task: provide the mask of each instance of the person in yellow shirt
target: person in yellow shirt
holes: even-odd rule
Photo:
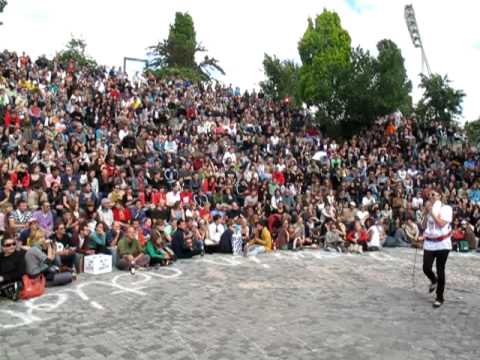
[[[273,247],[273,242],[271,234],[268,228],[265,220],[257,222],[253,240],[246,244],[244,250],[244,256],[252,255],[256,255],[261,253],[268,252],[272,251]]]

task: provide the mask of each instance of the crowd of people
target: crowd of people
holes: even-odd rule
[[[476,250],[480,230],[479,154],[450,127],[438,122],[425,124],[398,112],[378,119],[373,126],[344,141],[329,138],[316,127],[308,110],[295,108],[287,101],[273,102],[260,92],[240,93],[238,88],[210,83],[194,83],[180,79],[158,79],[150,74],[136,74],[130,78],[118,68],[82,68],[72,61],[64,65],[41,58],[34,62],[28,55],[5,51],[0,56],[0,231],[2,235],[0,259],[0,294],[17,299],[23,274],[34,277],[44,274],[50,286],[71,282],[81,270],[81,257],[96,254],[112,255],[114,265],[133,274],[135,270],[172,264],[176,260],[216,252],[247,256],[278,250],[296,251],[308,246],[341,252],[379,251],[385,246],[421,247],[426,207],[433,192],[454,208],[453,240],[458,249]]]

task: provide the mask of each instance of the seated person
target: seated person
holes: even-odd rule
[[[166,238],[162,231],[156,236],[152,237],[147,243],[145,250],[145,252],[150,258],[150,266],[163,266],[172,264],[176,259],[174,252],[167,246],[166,242]]]
[[[365,223],[368,229],[368,238],[367,247],[368,251],[379,251],[385,239],[385,232],[382,224],[380,223],[376,224],[372,218],[368,218]]]
[[[267,225],[267,221],[259,221],[256,225],[254,236],[253,240],[251,241],[245,246],[244,253],[245,256],[252,255],[256,255],[260,253],[267,252],[271,251],[273,248],[273,244],[272,237]]]
[[[362,224],[358,219],[354,223],[354,228],[348,232],[347,236],[348,248],[351,252],[361,253],[367,250],[368,233],[364,228]]]
[[[288,219],[283,219],[281,222],[282,226],[278,229],[277,234],[275,241],[277,249],[282,250],[292,249],[293,247],[293,239],[290,238],[289,226],[289,222]]]
[[[235,231],[233,220],[229,219],[227,225],[228,225],[226,229],[221,236],[218,248],[218,250],[221,253],[233,254],[233,241],[234,229]]]
[[[337,227],[337,223],[333,220],[328,220],[325,225],[326,231],[324,242],[324,248],[327,250],[333,249],[339,252],[345,251],[344,240],[341,235],[341,231]]]
[[[0,254],[0,297],[6,297],[14,301],[18,300],[18,296],[22,286],[22,277],[25,271],[25,250],[17,250],[15,240],[5,236],[1,241],[2,252]]]
[[[172,237],[171,245],[176,257],[180,259],[191,258],[196,255],[203,254],[203,249],[199,248],[198,243],[194,245],[193,238],[193,234],[187,233],[187,228],[185,220],[179,220],[177,226],[176,230]]]
[[[406,223],[404,224],[404,228],[405,234],[412,247],[421,248],[423,247],[423,242],[421,241],[419,228],[413,219],[413,216],[408,216],[407,219]]]
[[[29,227],[21,232],[20,235],[20,241],[23,243],[21,244],[25,244],[29,247],[33,246],[38,240],[45,237],[46,236],[46,232],[40,228],[39,224],[37,219],[33,217],[29,219],[28,223]]]
[[[74,268],[75,264],[76,254],[77,250],[76,245],[71,236],[67,235],[65,224],[59,222],[55,227],[54,233],[50,236],[50,240],[52,240],[53,244],[56,248],[56,262],[59,267],[61,267],[61,270],[66,270],[72,272]]]
[[[43,273],[46,278],[48,286],[56,286],[63,285],[73,282],[74,277],[70,271],[61,273],[59,266],[59,257],[56,256],[56,245],[53,240],[43,238],[36,244],[28,249],[25,255],[25,265],[26,273],[31,277],[36,277]]]
[[[111,253],[110,249],[108,248],[106,231],[105,230],[105,224],[102,222],[98,222],[95,227],[95,231],[90,234],[88,245],[88,249],[94,250],[94,253],[99,254],[105,254],[110,255]]]
[[[127,229],[126,234],[122,239],[120,239],[117,245],[117,251],[118,257],[117,268],[120,270],[129,270],[133,276],[137,268],[143,268],[148,267],[150,261],[150,257],[144,253],[139,241],[137,237],[137,232],[133,226],[129,226]]]
[[[208,226],[208,230],[207,237],[205,240],[205,249],[207,253],[217,252],[221,237],[225,230],[225,228],[222,222],[222,217],[219,215],[214,215],[213,220]]]

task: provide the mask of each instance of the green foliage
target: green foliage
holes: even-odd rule
[[[424,91],[423,97],[418,104],[416,110],[417,115],[424,121],[438,120],[447,123],[451,123],[456,117],[462,113],[462,104],[465,93],[461,90],[456,90],[450,86],[450,81],[446,75],[443,77],[438,74],[433,74],[429,77],[421,74],[421,81],[420,86]]]
[[[465,127],[465,131],[467,136],[470,143],[475,144],[480,144],[480,118],[475,121],[467,122],[466,121]]]
[[[187,68],[167,67],[163,67],[165,68],[151,69],[147,70],[148,72],[153,74],[156,77],[160,79],[171,79],[175,78],[188,80],[195,81],[199,81],[203,80],[203,79],[198,72],[192,69]]]
[[[205,80],[210,80],[212,70],[217,71],[222,74],[225,74],[223,70],[216,59],[205,56],[203,60],[198,64],[195,60],[196,53],[206,52],[205,48],[196,42],[196,34],[192,17],[187,13],[176,12],[175,21],[170,27],[168,38],[148,48],[149,54],[153,59],[148,65],[155,69],[162,69],[158,74],[164,76],[165,74],[176,73],[195,74],[195,77]]]
[[[379,114],[386,114],[391,113],[399,109],[405,113],[409,113],[412,108],[412,102],[410,94],[412,89],[411,81],[408,78],[404,60],[401,51],[393,41],[389,40],[382,40],[376,45],[379,52],[377,60],[378,72],[378,83],[377,87],[378,97],[378,110]]]
[[[324,10],[322,14],[317,17],[314,22],[309,18],[307,29],[299,43],[298,48],[302,64],[300,71],[299,92],[300,98],[308,105],[315,105],[319,108],[318,116],[330,121],[337,122],[342,118],[345,110],[344,102],[338,91],[341,86],[341,80],[350,65],[351,47],[350,49],[351,40],[347,31],[342,28],[339,16],[334,12]]]
[[[350,67],[343,73],[341,81],[342,85],[339,90],[339,94],[343,100],[345,107],[345,112],[344,117],[339,124],[343,130],[344,135],[351,135],[358,132],[362,128],[371,125],[379,114],[378,112],[377,83],[377,60],[368,52],[358,47],[352,50]]]
[[[261,82],[260,85],[265,95],[277,101],[284,99],[287,97],[295,99],[298,93],[299,66],[290,60],[281,60],[276,57],[265,54],[263,64],[266,80]]]
[[[92,58],[86,54],[86,47],[87,45],[85,41],[81,39],[75,38],[72,36],[65,48],[56,55],[56,59],[62,66],[66,67],[71,60],[75,61],[76,66],[89,68],[94,69],[97,65],[96,61]]]

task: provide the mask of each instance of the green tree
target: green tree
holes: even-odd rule
[[[416,112],[422,121],[427,121],[438,120],[447,123],[449,123],[456,119],[456,117],[462,113],[462,105],[465,94],[462,90],[457,90],[449,86],[451,82],[446,75],[442,77],[440,74],[433,74],[429,77],[421,74],[421,82],[419,86],[425,91],[416,109]]]
[[[56,60],[63,66],[66,67],[68,63],[72,60],[75,62],[76,66],[91,68],[95,68],[97,65],[96,61],[88,55],[86,54],[86,50],[87,44],[83,39],[72,37],[66,45],[65,49],[61,50],[56,56]]]
[[[263,64],[266,80],[261,82],[260,86],[265,94],[269,97],[277,101],[288,97],[295,99],[298,94],[299,67],[293,60],[281,60],[276,57],[265,54],[264,57]]]
[[[377,60],[368,52],[357,46],[351,53],[351,61],[350,66],[346,69],[340,82],[342,86],[339,91],[340,95],[345,103],[345,112],[344,117],[340,122],[339,129],[344,137],[356,133],[362,128],[371,125],[379,114],[378,108],[377,85]]]
[[[477,120],[465,123],[465,130],[468,140],[473,144],[480,144],[480,116]]]
[[[399,109],[405,113],[411,112],[412,106],[412,100],[410,94],[412,89],[412,85],[408,78],[404,63],[404,59],[400,50],[394,42],[390,40],[381,40],[377,45],[378,52],[377,63],[378,68],[377,73],[377,84],[378,114],[385,114],[391,113]]]
[[[339,90],[345,73],[350,68],[351,40],[347,31],[342,28],[340,19],[337,13],[324,10],[322,14],[316,17],[315,21],[309,18],[307,28],[298,45],[299,54],[302,61],[299,78],[299,91],[300,99],[308,105],[315,105],[318,109],[317,116],[322,120],[337,122],[343,119],[345,112],[345,103]]]
[[[170,25],[168,38],[148,48],[149,54],[153,58],[149,66],[155,69],[158,76],[179,76],[189,78],[195,80],[207,80],[211,79],[213,70],[225,75],[223,70],[216,59],[208,56],[204,56],[203,60],[198,64],[195,59],[197,53],[207,52],[205,48],[196,42],[196,34],[192,17],[187,13],[176,12],[174,24]]]

